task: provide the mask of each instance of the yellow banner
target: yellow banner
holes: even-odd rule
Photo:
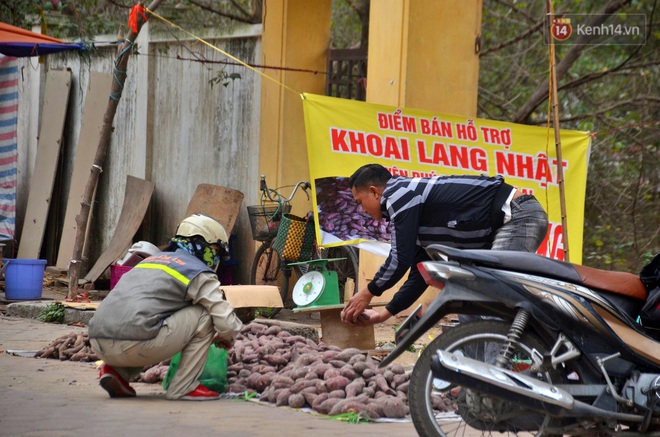
[[[386,222],[376,222],[360,210],[353,200],[347,179],[359,167],[368,163],[378,163],[388,168],[393,175],[412,177],[430,177],[438,175],[463,174],[503,175],[508,183],[529,194],[534,194],[548,212],[550,222],[546,239],[538,250],[539,254],[560,260],[564,258],[564,248],[554,133],[552,129],[396,107],[309,94],[304,94],[303,101],[310,172],[313,188],[313,200],[317,229],[317,240],[324,246],[352,244],[386,256],[389,249],[390,230]],[[588,132],[561,130],[561,142],[570,257],[571,262],[581,263],[585,196],[590,139]]]

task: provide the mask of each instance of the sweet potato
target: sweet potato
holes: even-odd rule
[[[321,354],[321,358],[324,363],[329,363],[332,359],[333,361],[339,352],[340,351],[332,350],[327,350]]]
[[[275,336],[281,332],[281,328],[280,327],[276,325],[273,325],[269,327],[263,332],[263,335],[271,336]]]
[[[293,385],[294,384],[294,380],[292,378],[284,376],[278,376],[273,379],[270,385],[276,388],[287,388]]]
[[[373,369],[367,368],[362,373],[362,377],[366,379],[368,379],[374,377],[376,374]]]
[[[328,414],[333,407],[343,399],[339,398],[328,398],[317,406],[315,410],[322,414]]]
[[[315,400],[319,395],[314,392],[307,392],[303,390],[300,394],[302,394],[304,398],[307,405],[312,406]]]
[[[308,372],[309,374],[309,368],[306,366],[302,367],[296,368],[292,371],[291,376],[291,378],[295,381],[299,379],[303,379]]]
[[[340,369],[340,375],[345,377],[351,381],[357,378],[358,375],[354,370],[351,365],[348,364],[346,365]]]
[[[276,389],[275,387],[271,386],[265,391],[268,393],[268,402],[273,403],[275,403],[280,392],[281,391],[286,389],[284,388]]]
[[[362,393],[362,392],[365,387],[365,381],[361,378],[357,378],[348,384],[345,388],[347,398],[354,397]]]
[[[263,376],[259,373],[255,372],[256,373],[253,373],[246,379],[245,384],[248,388],[251,388],[256,389],[258,381]]]
[[[313,354],[307,353],[300,355],[295,361],[296,368],[297,367],[309,366],[317,360],[317,356]]]
[[[388,383],[389,385],[392,381],[394,376],[394,373],[390,370],[386,370],[383,374],[384,377]]]
[[[288,400],[291,395],[290,389],[284,388],[278,394],[275,402],[276,406],[281,406],[288,405]]]
[[[398,388],[399,386],[407,381],[408,381],[409,377],[405,373],[403,374],[394,374],[391,382],[391,386],[394,388]]]
[[[284,339],[292,336],[292,334],[290,332],[283,330],[277,334],[276,337],[281,338],[279,339]]]
[[[378,400],[383,408],[383,416],[391,418],[404,418],[406,415],[406,410],[405,405],[402,400],[394,396],[384,396]]]
[[[326,393],[329,391],[327,387],[326,382],[322,380],[317,380],[315,384],[315,387],[318,394],[325,393]]]
[[[306,344],[306,338],[299,335],[290,335],[292,336],[284,337],[283,339],[286,343],[292,346],[296,343]]]
[[[281,355],[273,353],[266,355],[263,357],[266,362],[270,365],[276,367],[280,367],[285,365],[290,361]]]
[[[330,364],[324,363],[315,362],[313,365],[309,366],[308,370],[313,372],[317,374],[320,377],[324,376],[325,372],[329,369],[334,368]]]
[[[408,392],[410,381],[407,381],[401,384],[396,386],[397,391],[400,391],[404,393],[408,394]]]
[[[294,393],[289,396],[288,401],[288,405],[293,408],[302,408],[305,404],[306,402],[305,398],[302,394],[298,393]]]
[[[308,387],[311,387],[316,385],[316,381],[314,380],[298,379],[290,388],[291,393],[295,394],[298,393],[304,389]]]
[[[335,359],[329,362],[330,365],[337,369],[341,369],[343,367],[347,365],[346,361],[343,361]]]
[[[376,392],[374,388],[370,387],[366,387],[362,390],[362,394],[364,394],[371,398],[373,398]]]
[[[383,407],[382,403],[377,400],[373,399],[369,399],[367,402],[368,411],[373,413],[379,417],[379,418],[384,416]],[[371,415],[369,416],[373,418]]]
[[[394,394],[394,392],[389,386],[386,379],[383,375],[376,375],[375,377],[375,381],[378,389],[382,391],[383,392],[390,394]]]
[[[242,393],[246,391],[247,387],[242,384],[236,383],[228,386],[226,391],[230,393]]]
[[[356,348],[347,348],[342,351],[335,356],[335,359],[338,360],[346,362],[351,359],[354,355],[358,354],[362,354],[362,351]]]
[[[339,376],[339,371],[333,367],[330,367],[323,375],[323,379],[327,381],[328,380],[336,377]]]
[[[366,357],[364,354],[360,353],[361,354],[356,354],[351,357],[348,361],[349,364],[353,365],[358,362],[364,362],[366,361]]]
[[[383,414],[380,414],[378,409],[376,408],[374,404],[366,404],[364,413],[368,416],[371,421],[376,420],[381,418]]]
[[[358,374],[362,375],[364,371],[368,369],[366,362],[362,361],[358,361],[354,363],[352,363],[352,367],[354,371]]]
[[[345,399],[342,401],[337,403],[330,411],[328,415],[332,416],[349,412],[358,413],[366,411],[366,404],[362,403],[355,399]]]
[[[342,390],[349,384],[349,380],[346,378],[342,376],[335,376],[337,377],[330,378],[325,381],[329,391],[332,392],[336,390]]]
[[[252,321],[249,325],[251,333],[257,335],[265,332],[268,328],[267,326],[259,323],[253,322]]]
[[[346,394],[344,390],[335,390],[330,392],[329,392],[328,396],[329,400],[331,398],[344,399],[346,396]]]
[[[401,364],[397,363],[394,363],[389,366],[389,370],[390,370],[395,374],[403,374],[405,373],[405,369],[404,368]]]
[[[268,373],[261,375],[256,383],[254,388],[258,391],[261,392],[263,391],[270,386],[273,379],[274,378],[278,375],[274,372],[268,372]]]
[[[153,366],[148,369],[140,374],[140,380],[146,383],[155,383],[159,381],[160,375],[160,371],[157,366]],[[74,360],[72,355],[72,361],[77,361],[75,360]]]
[[[312,409],[318,411],[318,407],[325,401],[329,398],[329,394],[327,393],[321,393],[316,396],[311,404]]]
[[[303,378],[307,380],[314,380],[319,379],[319,377],[316,372],[310,371],[308,372],[307,372]]]

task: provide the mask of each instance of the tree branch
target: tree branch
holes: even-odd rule
[[[566,90],[574,88],[601,78],[605,76],[619,71],[632,70],[651,66],[660,65],[660,61],[625,65],[625,60],[617,67],[596,73],[591,73],[564,84],[557,89],[562,90]]]
[[[645,96],[634,99],[619,101],[612,105],[594,112],[590,113],[577,115],[570,117],[560,119],[561,123],[581,120],[587,118],[592,118],[598,115],[604,114],[608,112],[623,106],[643,104],[650,102],[656,103],[660,106],[660,98],[651,96]],[[536,125],[542,125],[547,123],[547,119],[540,119],[542,120],[531,121],[527,124]]]
[[[254,17],[245,18],[238,15],[225,12],[215,9],[205,4],[199,2],[195,0],[189,0],[191,4],[199,7],[204,10],[217,14],[221,16],[235,20],[243,23],[250,24],[258,24],[261,20],[257,21]]]
[[[493,47],[483,51],[479,52],[479,58],[493,52],[495,52],[515,43],[525,38],[531,34],[535,32],[541,28],[545,22],[545,19],[543,19],[525,32],[513,38],[503,42]]]
[[[597,35],[583,35],[577,37],[573,46],[569,49],[564,58],[557,66],[555,79],[558,83],[565,75],[586,48],[588,43],[594,39]],[[527,123],[533,111],[548,98],[548,79],[545,79],[533,93],[526,103],[524,104],[514,116],[512,121],[516,123]],[[631,2],[631,0],[610,0],[603,10],[597,14],[593,14],[590,19],[586,24],[587,27],[597,27],[607,20],[607,14],[611,14],[615,12]]]

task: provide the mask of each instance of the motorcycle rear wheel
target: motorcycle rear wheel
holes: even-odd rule
[[[437,349],[442,349],[494,364],[494,358],[501,345],[506,342],[510,324],[504,321],[486,320],[477,321],[461,324],[444,332],[427,345],[417,362],[412,372],[408,394],[411,414],[414,425],[420,436],[440,436],[471,435],[476,430],[484,435],[505,433],[516,434],[520,432],[526,435],[537,435],[547,419],[542,415],[502,401],[497,401],[496,405],[512,416],[509,420],[496,421],[474,416],[475,401],[482,410],[486,408],[479,400],[492,401],[492,398],[480,398],[480,394],[441,380],[434,378],[431,372],[431,360]],[[549,383],[563,381],[562,372],[555,371],[530,374],[529,367],[531,353],[534,349],[543,354],[550,348],[537,336],[530,333],[524,333],[515,347],[513,368]],[[542,434],[548,436],[548,430]]]

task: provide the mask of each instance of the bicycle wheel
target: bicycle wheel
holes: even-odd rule
[[[250,273],[250,283],[253,285],[265,285],[278,286],[283,304],[287,307],[289,288],[292,280],[295,282],[301,275],[300,270],[295,267],[284,264],[280,256],[272,247],[272,242],[267,242],[260,246],[254,256]],[[273,318],[280,312],[281,308],[257,308],[257,315],[268,318]]]
[[[322,252],[322,258],[345,258],[344,260],[331,262],[327,263],[327,269],[337,272],[338,277],[340,302],[344,304],[344,295],[346,280],[349,278],[353,279],[355,285],[354,294],[358,291],[357,287],[358,271],[358,258],[356,252],[356,250],[349,246],[338,246],[325,249]]]

